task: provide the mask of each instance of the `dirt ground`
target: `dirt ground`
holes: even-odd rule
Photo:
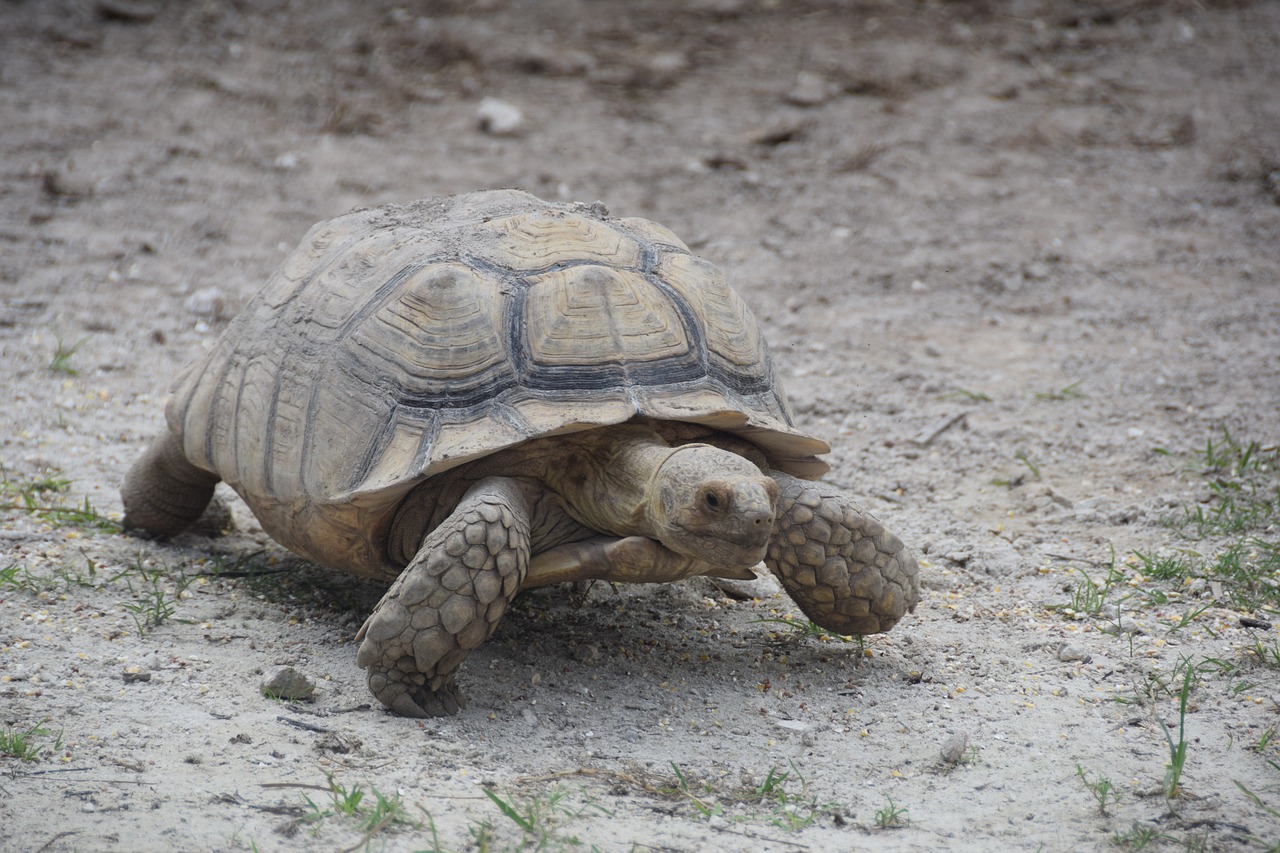
[[[1223,475],[1274,491],[1280,423],[1280,3],[1144,1],[1122,3],[707,0],[442,2],[7,0],[0,2],[0,444],[4,480],[0,540],[0,848],[14,851],[599,849],[604,850],[1274,850],[1280,842],[1280,650],[1275,597],[1242,604],[1235,582],[1202,568],[1163,581],[1143,557],[1207,561],[1241,543],[1258,591],[1275,590],[1276,503],[1236,534],[1178,522],[1224,508]],[[849,643],[766,621],[799,616],[774,583],[544,590],[524,597],[459,678],[471,705],[457,717],[422,722],[392,716],[370,701],[352,638],[380,588],[306,566],[269,541],[236,501],[237,534],[146,543],[118,533],[120,478],[157,427],[174,373],[212,340],[311,224],[356,206],[507,186],[661,221],[721,268],[753,307],[772,344],[801,426],[833,443],[832,474],[913,547],[923,569],[923,603],[892,632]],[[282,703],[261,695],[264,673],[287,664],[318,685],[313,700]],[[1174,796],[1166,774],[1182,743],[1186,762]]]

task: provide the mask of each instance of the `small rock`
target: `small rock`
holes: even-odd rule
[[[74,161],[67,162],[46,171],[43,176],[42,187],[49,196],[73,202],[93,197],[95,190],[94,182],[90,178],[77,173]]]
[[[1113,635],[1126,634],[1140,634],[1144,633],[1135,618],[1128,616],[1120,616],[1117,621],[1109,621],[1104,623],[1099,630],[1105,633]]]
[[[1067,643],[1062,645],[1058,651],[1058,660],[1065,662],[1078,661],[1086,663],[1090,662],[1092,658],[1091,655],[1086,648],[1078,644]]]
[[[313,681],[290,666],[279,666],[269,672],[262,683],[261,690],[264,696],[285,700],[299,700],[311,698],[316,687]]]
[[[690,63],[686,55],[676,50],[657,53],[642,60],[634,70],[631,81],[632,85],[660,89],[669,87],[679,81],[689,71]]]
[[[157,4],[146,2],[139,2],[128,0],[100,0],[95,4],[97,13],[102,19],[128,23],[144,23],[149,22],[157,16],[159,9]]]
[[[959,763],[966,753],[969,737],[967,732],[960,732],[947,739],[940,749],[940,757],[945,764],[952,765]]]
[[[574,647],[572,653],[575,660],[581,663],[585,663],[589,664],[598,662],[601,656],[599,645],[592,643],[581,643]]]
[[[524,116],[522,110],[513,104],[496,98],[484,97],[477,106],[477,117],[481,130],[492,136],[501,137],[514,136],[520,132],[524,123]]]
[[[795,720],[774,720],[775,725],[786,730],[797,732],[805,732],[809,730],[809,725],[801,721]]]
[[[560,77],[578,76],[591,72],[595,67],[595,59],[591,54],[583,51],[535,43],[526,46],[513,57],[514,64],[520,69],[528,73]]]
[[[1037,281],[1043,281],[1050,278],[1052,271],[1048,264],[1042,261],[1032,261],[1024,266],[1022,272],[1023,280],[1028,282]]]
[[[194,315],[217,322],[224,320],[228,316],[227,301],[221,289],[214,287],[206,287],[195,291],[184,302],[185,309]]]
[[[786,100],[790,103],[799,106],[808,107],[817,106],[825,102],[830,97],[830,88],[826,80],[820,76],[803,70],[797,76],[793,86],[786,96]]]
[[[142,670],[132,667],[123,672],[122,676],[124,683],[128,684],[149,682],[152,677],[151,671]]]

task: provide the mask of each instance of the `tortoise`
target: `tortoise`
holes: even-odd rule
[[[359,210],[316,225],[208,353],[179,375],[166,410],[167,427],[129,470],[122,487],[126,528],[157,536],[177,535],[207,516],[219,480],[236,490],[270,536],[306,560],[391,584],[357,635],[357,660],[374,695],[391,711],[414,717],[455,714],[465,703],[454,677],[465,657],[492,635],[514,596],[522,589],[569,581],[667,582],[696,576],[747,579],[762,559],[810,620],[841,635],[886,632],[919,601],[918,566],[900,540],[838,489],[821,481],[828,444],[797,429],[759,325],[720,272],[661,225],[639,218],[611,218],[602,205],[554,204],[517,190],[496,190]]]

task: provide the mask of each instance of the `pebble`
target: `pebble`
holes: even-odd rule
[[[159,14],[159,4],[147,2],[137,2],[137,0],[99,0],[95,5],[98,14],[102,19],[128,23],[146,23],[151,21]]]
[[[572,653],[575,660],[581,663],[597,663],[600,659],[601,655],[599,645],[592,643],[582,643],[575,646]]]
[[[968,744],[969,737],[967,732],[961,732],[952,736],[945,741],[940,749],[940,756],[943,762],[948,765],[955,765],[964,757]]]
[[[266,676],[261,686],[261,691],[265,696],[286,700],[295,700],[308,699],[313,695],[316,683],[289,665],[273,668]]]
[[[1087,663],[1091,661],[1091,655],[1083,645],[1067,643],[1061,646],[1058,651],[1058,660],[1065,662],[1078,661]]]
[[[689,70],[690,62],[686,55],[677,51],[666,51],[652,55],[642,62],[635,70],[633,83],[656,88],[664,88],[677,82]]]
[[[514,136],[522,130],[524,123],[524,115],[521,109],[515,105],[497,98],[485,97],[480,102],[477,108],[477,117],[481,130],[492,136],[501,137]]]
[[[775,720],[775,725],[786,730],[798,732],[805,732],[809,730],[810,726],[802,721],[794,720]]]
[[[786,100],[793,105],[808,107],[817,106],[825,102],[829,98],[830,89],[825,79],[816,74],[802,70],[797,76],[791,89],[786,96]]]
[[[226,297],[221,289],[216,287],[206,287],[195,291],[184,301],[184,306],[187,311],[197,316],[217,322],[226,319],[229,313]]]
[[[48,195],[71,201],[77,201],[92,197],[95,191],[94,183],[91,179],[76,171],[76,166],[72,160],[46,171],[43,176],[43,188]]]
[[[1099,630],[1105,633],[1113,635],[1124,634],[1141,634],[1143,632],[1135,618],[1128,616],[1121,616],[1118,621],[1109,621],[1100,626]]]

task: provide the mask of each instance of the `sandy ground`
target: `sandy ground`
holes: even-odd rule
[[[14,851],[560,849],[643,850],[1265,850],[1280,844],[1280,655],[1274,605],[1244,605],[1221,577],[1156,581],[1136,554],[1210,557],[1237,542],[1276,543],[1276,506],[1244,533],[1195,538],[1171,520],[1222,507],[1205,467],[1207,442],[1258,442],[1252,483],[1274,491],[1280,408],[1280,4],[1261,2],[770,2],[766,0],[371,2],[0,2],[0,445],[5,503],[0,530],[0,731],[31,746],[31,760],[0,756],[0,848]],[[119,518],[118,481],[157,426],[174,372],[206,346],[313,222],[363,205],[507,185],[659,220],[724,269],[761,318],[803,426],[834,444],[832,475],[906,539],[922,562],[925,600],[895,631],[851,644],[764,620],[799,616],[769,580],[733,590],[705,583],[528,594],[461,674],[471,705],[458,717],[418,722],[371,707],[352,638],[380,589],[303,565],[267,540],[238,502],[239,533],[217,540],[138,541],[92,523]],[[281,703],[260,694],[264,673],[287,664],[318,685],[312,701]],[[1176,797],[1164,783],[1180,725],[1187,758]]]

